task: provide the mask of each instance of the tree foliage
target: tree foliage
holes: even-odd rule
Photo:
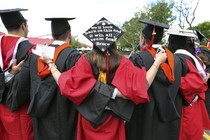
[[[193,27],[193,28],[198,30],[204,34],[207,38],[210,38],[210,22],[208,21],[204,21],[206,22],[203,22],[199,24],[198,25]]]
[[[210,22],[208,21],[204,21],[206,22],[203,22],[199,24],[196,26],[192,27],[192,29],[197,29],[198,30],[204,35],[208,38],[210,38]],[[202,40],[201,44],[206,45],[207,42],[203,40]]]
[[[167,2],[164,0],[161,1],[156,2],[158,3],[151,3],[151,8],[149,9],[150,13],[149,11],[149,16],[152,20],[161,22],[167,24],[169,24],[177,18],[173,15],[173,11],[172,10],[174,6],[174,2],[172,1]]]
[[[123,50],[123,48],[130,48],[135,51],[138,49],[139,43],[139,37],[140,31],[144,26],[144,24],[140,24],[139,20],[144,19],[149,19],[167,24],[171,23],[174,19],[175,21],[175,16],[173,16],[172,7],[173,9],[174,3],[172,0],[169,2],[164,1],[166,0],[160,0],[155,3],[151,3],[143,8],[143,9],[133,15],[135,16],[128,21],[127,21],[122,25],[122,29],[124,32],[123,36],[121,37],[119,41],[121,46],[121,50]]]
[[[146,12],[141,11],[137,13],[136,12],[134,17],[128,21],[127,21],[123,24],[122,29],[124,32],[123,36],[121,37],[119,41],[120,41],[121,46],[121,50],[122,52],[124,48],[130,48],[134,51],[136,51],[138,49],[139,43],[139,36],[140,30],[143,26],[144,25],[140,24],[139,20],[144,18],[147,18],[148,16]]]
[[[77,40],[79,39],[77,39],[73,37],[72,36],[71,42],[71,46],[74,48],[80,48],[81,46],[80,42]]]

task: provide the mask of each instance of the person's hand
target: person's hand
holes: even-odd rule
[[[210,73],[207,73],[206,75],[206,79],[203,80],[207,83],[209,78],[210,78]]]
[[[42,61],[48,64],[53,61],[52,60],[46,53],[43,53],[41,57],[40,58]]]
[[[159,51],[155,56],[155,59],[156,63],[160,64],[166,61],[167,57],[167,55],[164,50]]]
[[[190,104],[190,106],[192,106],[194,102],[195,103],[198,99],[198,95],[196,95],[193,100]]]
[[[136,53],[133,51],[131,51],[129,55],[129,57],[133,55],[134,54]]]
[[[124,98],[122,99],[127,99],[127,97],[125,97],[118,89],[116,96],[117,97]]]
[[[20,72],[21,68],[23,64],[24,60],[23,59],[20,63],[19,61],[19,64],[17,64],[17,60],[15,59],[12,65],[12,67],[10,71],[10,73],[14,75]]]

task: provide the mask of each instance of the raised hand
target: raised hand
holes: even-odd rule
[[[21,68],[23,64],[24,60],[23,60],[17,64],[17,60],[15,59],[12,65],[12,67],[10,73],[14,75],[20,72]]]

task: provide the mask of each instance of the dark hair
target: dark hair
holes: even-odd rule
[[[61,34],[57,35],[59,34],[52,35],[55,40],[65,40],[68,35],[69,32],[70,34],[70,30],[67,31],[62,34]]]
[[[5,27],[9,32],[14,31],[16,31],[20,29],[21,24],[24,24],[26,26],[27,25],[27,21],[23,21],[23,22],[14,26],[9,27]]]
[[[90,62],[90,64],[96,65],[98,68],[104,72],[106,71],[106,58],[105,56],[107,52],[108,51],[108,52],[110,55],[110,71],[111,73],[115,71],[116,71],[116,70],[119,65],[122,58],[122,56],[117,50],[117,48],[116,43],[114,43],[109,47],[107,51],[104,52],[102,52],[97,48],[99,47],[94,46],[92,51],[88,52],[85,54],[85,58]]]
[[[183,49],[188,51],[192,54],[195,55],[195,50],[194,41],[191,37],[181,36],[174,35],[170,35],[168,41],[169,39],[168,48],[168,49],[174,53],[175,51],[179,49]]]

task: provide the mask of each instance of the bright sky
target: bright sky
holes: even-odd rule
[[[28,36],[32,37],[36,37],[46,35],[51,33],[50,28],[50,22],[43,19],[49,17],[76,17],[76,19],[69,22],[71,26],[73,35],[78,37],[79,41],[84,43],[91,44],[82,34],[100,19],[103,17],[107,18],[108,20],[117,25],[121,25],[127,20],[131,19],[134,15],[134,13],[140,11],[138,10],[148,3],[149,3],[155,0],[48,0],[50,1],[44,0],[0,0],[0,9],[17,8],[25,8],[29,10],[21,12],[28,21],[29,29],[29,34]],[[205,12],[209,9],[210,1],[208,0],[200,0],[199,6],[196,12],[196,18],[194,22],[195,24],[210,20],[210,14]],[[0,20],[0,31],[6,32],[6,31],[3,25]]]

